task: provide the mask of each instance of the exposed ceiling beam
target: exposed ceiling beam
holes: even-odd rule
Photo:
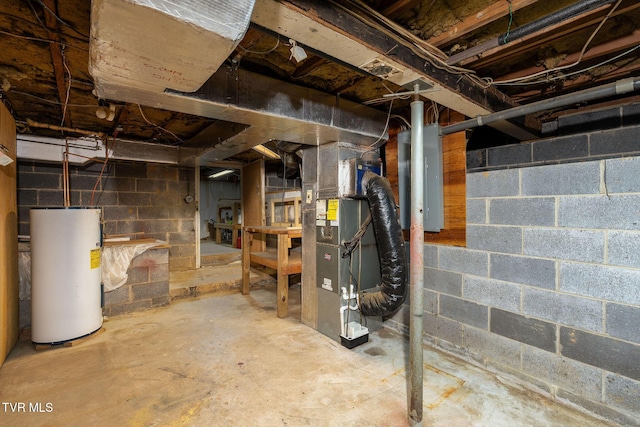
[[[421,0],[395,0],[390,5],[384,6],[381,13],[386,16],[391,17],[399,15],[406,11],[407,11],[420,4]]]
[[[58,33],[58,23],[55,14],[57,14],[57,0],[42,0],[44,15],[44,21],[48,31],[48,38],[54,42],[49,44],[51,55],[55,81],[58,95],[58,99],[61,105],[61,111],[63,118],[62,124],[67,127],[72,127],[71,113],[65,104],[68,104],[67,93],[67,86],[65,76],[66,74],[63,54],[61,46],[61,40]]]
[[[295,40],[342,62],[361,69],[374,60],[381,61],[396,70],[387,79],[396,84],[410,88],[417,82],[432,87],[436,90],[423,96],[470,117],[474,117],[512,107],[516,104],[504,94],[491,87],[485,88],[459,73],[452,73],[422,58],[411,43],[403,43],[390,37],[388,33],[367,24],[330,2],[316,2],[309,0],[276,1],[272,0],[257,0],[251,19],[256,24]],[[519,126],[503,121],[500,130],[518,139],[534,139],[535,135]]]
[[[605,43],[593,47],[586,51],[580,62],[586,62],[627,50],[635,46],[640,45],[640,30],[636,30],[630,35]],[[501,76],[496,80],[509,80],[526,76],[545,71],[546,68],[539,66],[520,70],[516,72]],[[580,59],[580,53],[576,52],[567,56],[557,64],[558,68],[572,64]],[[636,58],[639,54],[635,53]]]
[[[479,12],[456,24],[448,30],[441,33],[427,40],[428,43],[439,47],[446,45],[481,27],[497,20],[527,6],[534,4],[538,0],[512,0],[508,1],[502,1],[496,2]]]
[[[462,60],[454,62],[464,67],[471,67],[476,70],[478,70],[485,66],[492,64],[514,55],[537,50],[542,46],[586,28],[599,24],[610,8],[610,4],[589,11],[586,13],[550,26],[521,38],[500,46],[488,49]],[[640,1],[625,8],[615,10],[609,19],[623,14],[640,7]],[[455,57],[451,57],[452,62]]]
[[[292,75],[293,78],[300,78],[305,76],[313,72],[322,66],[329,62],[327,59],[317,56],[311,56],[305,60],[301,65],[296,68]]]

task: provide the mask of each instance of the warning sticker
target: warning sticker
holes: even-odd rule
[[[101,264],[101,250],[102,249],[98,248],[96,249],[92,249],[90,252],[90,269],[92,269],[99,268]]]
[[[327,216],[327,220],[332,221],[337,221],[338,219],[338,209],[339,203],[338,199],[330,199],[329,201],[328,199]]]

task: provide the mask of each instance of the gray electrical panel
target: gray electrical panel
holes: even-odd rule
[[[442,142],[438,132],[438,125],[424,126],[423,139],[424,194],[423,198],[424,208],[424,217],[423,224],[425,231],[438,232],[444,227],[443,167],[442,162]],[[399,191],[400,221],[403,229],[410,229],[411,199],[411,130],[398,133],[398,177]]]

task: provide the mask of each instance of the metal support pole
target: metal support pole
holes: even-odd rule
[[[410,370],[409,374],[411,386],[410,393],[409,421],[411,426],[421,427],[423,418],[423,305],[424,293],[423,289],[424,277],[423,261],[424,243],[424,228],[423,224],[424,210],[423,206],[424,182],[423,137],[424,109],[424,103],[418,99],[419,86],[415,85],[415,99],[411,104],[411,215],[410,238],[410,322],[409,326],[410,338]]]
[[[200,237],[201,229],[200,206],[200,158],[198,157],[195,162],[195,171],[194,175],[195,183],[195,198],[196,210],[194,216],[195,244],[196,251],[195,268],[197,269],[201,268],[201,254]]]

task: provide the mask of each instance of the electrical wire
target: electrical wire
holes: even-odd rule
[[[68,67],[64,51],[64,45],[60,52],[62,57],[62,61],[63,65],[68,77],[67,80],[66,96],[63,107],[63,113],[61,122],[60,126],[64,126],[70,95],[71,86],[72,82],[72,76],[69,67]]]
[[[606,60],[588,67],[568,73],[560,75],[553,77],[546,77],[548,78],[532,81],[511,83],[507,83],[495,82],[496,85],[507,86],[526,86],[538,84],[546,83],[562,79],[578,74],[584,73],[601,66],[605,65],[623,57],[636,50],[640,49],[640,45],[637,45],[632,48],[626,51]]]
[[[279,47],[280,43],[280,37],[278,33],[277,44],[272,48],[266,51],[256,51],[250,50],[246,48],[239,44],[238,47],[239,48],[245,52],[253,54],[267,54],[272,52]]]
[[[579,64],[582,60],[587,49],[591,42],[607,20],[615,11],[623,0],[618,0],[608,13],[603,18],[582,47],[579,57],[574,63],[534,73],[530,75],[512,79],[499,81],[493,81],[493,85],[504,85],[509,83],[524,82],[539,76],[571,68]]]
[[[175,138],[181,143],[185,142],[175,134],[167,129],[153,123],[149,120],[148,120],[143,111],[140,105],[141,104],[136,104],[143,119],[146,123],[163,131],[170,134],[171,135]]]
[[[2,34],[13,37],[23,39],[34,41],[42,42],[52,44],[57,44],[62,46],[66,44],[61,42],[49,39],[34,37],[29,36],[25,36],[1,30],[0,29],[0,34]],[[90,51],[87,49],[71,45],[66,45],[68,47],[88,52]]]
[[[94,197],[98,186],[101,182],[101,179],[104,173],[104,171],[108,162],[109,158],[108,138],[106,138],[104,142],[105,150],[105,158],[99,175],[97,179],[90,197],[90,202],[89,206],[94,206]],[[116,130],[113,134],[113,141],[112,145],[115,145],[118,131]]]
[[[61,24],[70,29],[88,41],[89,41],[89,36],[86,35],[82,33],[71,25],[64,21],[41,0],[35,0],[48,12]],[[38,20],[41,22],[39,19]]]
[[[508,38],[510,34],[510,30],[513,22],[513,13],[511,0],[506,0],[508,1],[509,19],[507,30],[504,37],[504,43],[507,43]]]
[[[22,95],[36,99],[48,103],[55,105],[64,105],[62,102],[50,100],[42,97],[25,92],[20,91],[12,89],[11,88],[8,92]],[[97,108],[99,105],[85,104],[73,104],[69,103],[66,107],[83,108]]]

